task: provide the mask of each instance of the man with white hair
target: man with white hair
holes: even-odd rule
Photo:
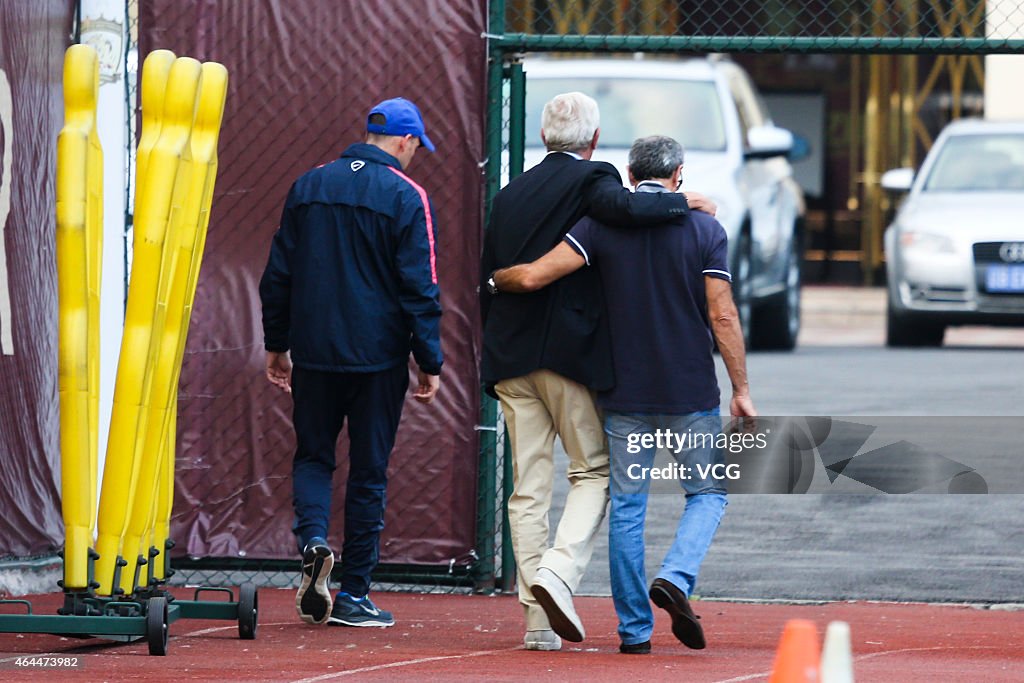
[[[694,207],[714,213],[714,204],[697,194],[630,193],[612,164],[590,161],[600,137],[597,102],[580,92],[557,95],[543,108],[541,136],[549,152],[542,162],[510,182],[493,200],[482,256],[481,308],[484,331],[481,374],[488,392],[501,402],[512,446],[514,490],[508,504],[511,536],[517,562],[519,597],[526,614],[525,648],[533,650],[558,650],[562,640],[581,642],[586,634],[571,601],[591,556],[594,536],[605,514],[608,497],[609,455],[593,392],[609,390],[615,384],[609,331],[600,281],[592,268],[578,271],[541,290],[525,295],[501,296],[492,275],[501,268],[538,259],[558,243],[578,220],[588,215],[603,223],[639,228],[664,223],[689,213],[688,198]],[[568,476],[570,488],[552,547],[548,547],[554,437],[558,434],[569,457]]]

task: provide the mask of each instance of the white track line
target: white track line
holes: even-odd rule
[[[972,650],[999,649],[994,646],[970,646],[966,647],[948,646],[936,646],[938,647],[916,648],[910,648],[877,652],[861,655],[854,658],[854,662],[858,662],[883,656],[895,654],[901,654],[913,652],[921,652],[945,650]],[[717,681],[714,683],[739,683],[760,678],[767,678],[771,676],[771,671],[753,674]]]
[[[455,659],[463,659],[509,652],[521,649],[522,648],[510,648],[473,652],[459,655],[439,656],[396,662],[325,674],[293,681],[290,683],[313,683],[353,675],[432,662]]]
[[[237,623],[225,626],[212,627],[198,630],[182,634],[171,634],[176,637],[187,637],[205,635],[226,630],[233,630],[238,628]],[[258,627],[264,627],[287,626],[296,624],[302,622],[292,621],[287,622],[265,623],[258,623]]]

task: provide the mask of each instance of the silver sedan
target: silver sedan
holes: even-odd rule
[[[916,176],[911,168],[891,170],[882,176],[882,186],[889,191],[909,191],[884,236],[888,284],[887,345],[892,346],[941,346],[946,326],[965,324],[1024,325],[1024,122],[1015,123],[960,119],[948,125],[939,136]]]

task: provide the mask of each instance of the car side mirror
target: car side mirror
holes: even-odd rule
[[[749,159],[764,159],[788,155],[794,146],[794,136],[790,131],[773,125],[750,127],[747,136],[748,146],[744,156]]]
[[[905,192],[909,191],[913,184],[914,178],[914,169],[910,168],[897,168],[885,172],[881,177],[880,183],[882,188],[888,191],[895,192]]]
[[[789,161],[794,163],[809,158],[811,154],[811,147],[809,141],[804,137],[797,133],[792,133],[793,137],[793,145],[789,152],[786,156]]]

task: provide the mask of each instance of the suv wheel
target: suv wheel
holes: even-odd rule
[[[890,303],[887,312],[887,329],[886,344],[890,347],[937,347],[942,345],[945,330],[945,326],[940,323],[916,320],[894,311]]]
[[[752,276],[751,247],[749,234],[744,230],[739,237],[736,253],[736,264],[733,270],[733,297],[738,314],[745,348],[749,350],[751,346],[752,316],[753,312],[752,295]]]
[[[800,249],[795,241],[787,259],[785,290],[763,306],[758,308],[752,332],[752,344],[759,349],[790,350],[795,348],[800,328],[800,301],[801,279]]]

